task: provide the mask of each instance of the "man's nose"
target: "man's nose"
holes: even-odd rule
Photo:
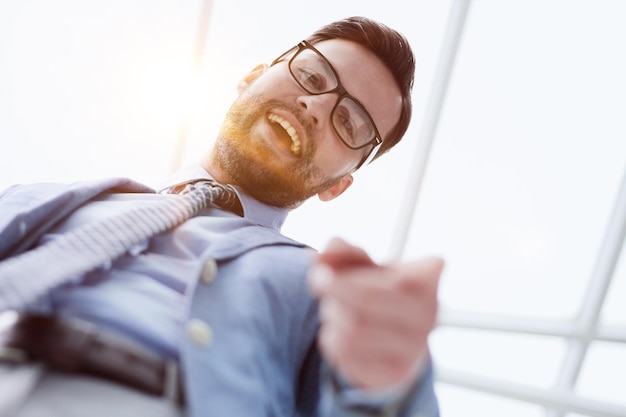
[[[316,129],[323,129],[329,125],[332,110],[336,103],[338,98],[336,93],[323,93],[325,94],[313,95],[308,94],[299,96],[296,101],[298,105],[302,108],[304,114],[311,118],[313,124]]]

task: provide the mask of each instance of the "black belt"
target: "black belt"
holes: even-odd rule
[[[93,324],[78,319],[62,319],[51,316],[35,314],[20,314],[11,311],[0,313],[0,362],[40,361],[57,370],[96,376],[123,384],[150,394],[167,397],[183,405],[183,393],[180,373],[176,362],[164,360],[153,352],[135,343],[101,331]]]

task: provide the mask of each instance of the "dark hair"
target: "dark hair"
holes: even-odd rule
[[[402,108],[399,121],[383,142],[376,158],[383,154],[398,143],[408,128],[411,119],[412,111],[411,93],[413,85],[415,66],[414,55],[407,39],[404,35],[381,23],[368,18],[356,16],[337,21],[322,27],[309,36],[306,40],[313,44],[326,40],[335,39],[343,39],[355,42],[365,47],[371,51],[382,61],[392,74],[402,94]]]

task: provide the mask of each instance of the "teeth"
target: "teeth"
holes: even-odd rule
[[[291,139],[292,143],[290,148],[291,152],[298,155],[300,152],[301,147],[301,143],[298,135],[294,127],[286,120],[281,117],[274,114],[270,114],[267,118],[271,121],[279,124],[287,133]]]

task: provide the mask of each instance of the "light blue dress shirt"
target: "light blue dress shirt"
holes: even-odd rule
[[[184,292],[192,283],[186,281],[197,277],[202,254],[207,244],[236,229],[249,226],[249,222],[279,231],[289,211],[263,204],[247,195],[242,189],[236,189],[244,210],[244,217],[219,209],[209,208],[172,231],[158,236],[132,249],[129,254],[112,264],[107,265],[52,292],[38,309],[49,311],[61,316],[79,318],[98,324],[100,328],[126,335],[153,349],[166,358],[178,358],[180,331],[183,327],[182,318]],[[130,205],[150,203],[160,199],[177,198],[170,194],[158,194],[118,193],[103,195],[82,206],[65,221],[43,237],[42,243],[83,224],[120,212]],[[209,174],[200,166],[193,166],[176,174],[168,180],[164,187],[199,178],[210,178]]]

